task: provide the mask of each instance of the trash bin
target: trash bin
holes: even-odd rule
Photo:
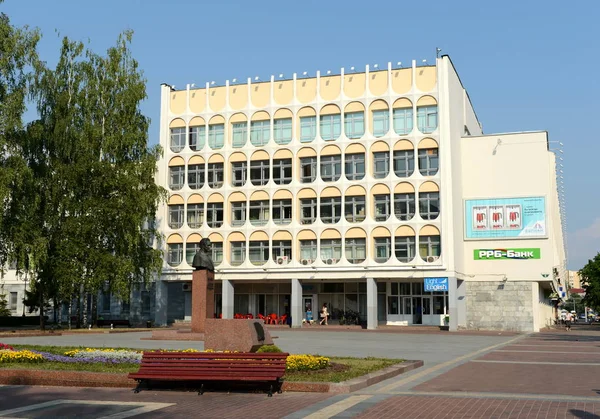
[[[151,328],[152,326],[152,321],[148,320],[146,323],[147,328]]]

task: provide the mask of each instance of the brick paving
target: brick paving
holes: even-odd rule
[[[2,411],[60,399],[75,400],[109,400],[119,402],[149,402],[174,403],[175,405],[144,414],[143,418],[167,418],[191,416],[207,418],[280,418],[286,415],[331,397],[327,394],[309,393],[290,393],[276,394],[270,398],[264,393],[206,393],[200,397],[196,392],[154,391],[143,391],[138,394],[133,394],[132,390],[95,388],[36,387],[24,386],[22,387],[0,388],[0,416]],[[80,409],[77,405],[73,405],[70,414],[76,414]],[[77,417],[86,417],[81,415]],[[99,417],[103,415],[90,417]]]
[[[443,363],[427,362],[423,368],[356,393],[334,396],[316,393],[286,393],[267,398],[265,394],[243,393],[206,393],[203,397],[193,393],[162,391],[148,391],[135,395],[128,391],[102,388],[94,389],[31,387],[0,387],[0,415],[2,410],[60,399],[89,400],[105,400],[118,402],[169,403],[175,404],[148,412],[137,417],[165,418],[190,416],[208,418],[302,418],[349,417],[372,418],[540,418],[600,418],[600,330],[575,326],[571,333],[559,329],[509,340],[481,349],[472,348],[468,355],[454,357]],[[59,408],[61,413],[71,409],[76,412],[77,406]],[[102,410],[102,405],[88,408],[94,412]],[[330,343],[336,340],[337,332],[333,332],[329,339]],[[33,414],[26,416],[11,415],[11,417],[44,417]],[[450,342],[442,339],[439,343]]]

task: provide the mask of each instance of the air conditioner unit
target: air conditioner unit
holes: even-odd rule
[[[439,256],[428,256],[426,260],[428,263],[432,263],[438,260],[439,258]]]
[[[308,259],[302,259],[301,262],[302,265],[306,266],[312,264],[312,260]]]
[[[328,265],[332,265],[336,264],[338,260],[334,258],[330,258],[325,261],[325,263]]]
[[[186,292],[192,291],[192,284],[190,283],[183,283],[182,285],[182,289],[185,293]]]
[[[287,265],[289,262],[288,256],[278,256],[276,260],[276,263],[279,265]]]

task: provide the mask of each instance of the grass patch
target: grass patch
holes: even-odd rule
[[[402,359],[396,359],[376,358],[372,357],[364,358],[336,357],[329,357],[331,365],[328,369],[313,371],[301,371],[285,374],[285,381],[328,382],[332,382],[336,383],[349,380],[370,373],[380,370],[384,368],[404,362]]]
[[[339,357],[330,357],[330,366],[326,369],[314,371],[305,371],[289,372],[285,374],[285,380],[296,382],[300,381],[313,382],[332,382],[336,383],[356,378],[405,361],[401,359],[393,359],[369,357],[365,358]],[[127,363],[119,364],[81,363],[44,362],[42,363],[0,363],[0,368],[13,369],[74,371],[82,371],[124,374],[138,371],[139,364],[131,364]],[[53,354],[62,355],[67,351],[85,348],[81,346],[53,346],[31,345],[11,345],[17,350],[26,349],[52,353]],[[112,348],[116,349],[132,349],[128,348]]]

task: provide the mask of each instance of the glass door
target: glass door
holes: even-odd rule
[[[423,315],[422,298],[420,297],[412,297],[413,319],[413,324],[422,324],[422,313]]]
[[[303,299],[303,318],[306,322],[310,324],[315,320],[313,308],[313,297],[311,296],[304,296]]]

